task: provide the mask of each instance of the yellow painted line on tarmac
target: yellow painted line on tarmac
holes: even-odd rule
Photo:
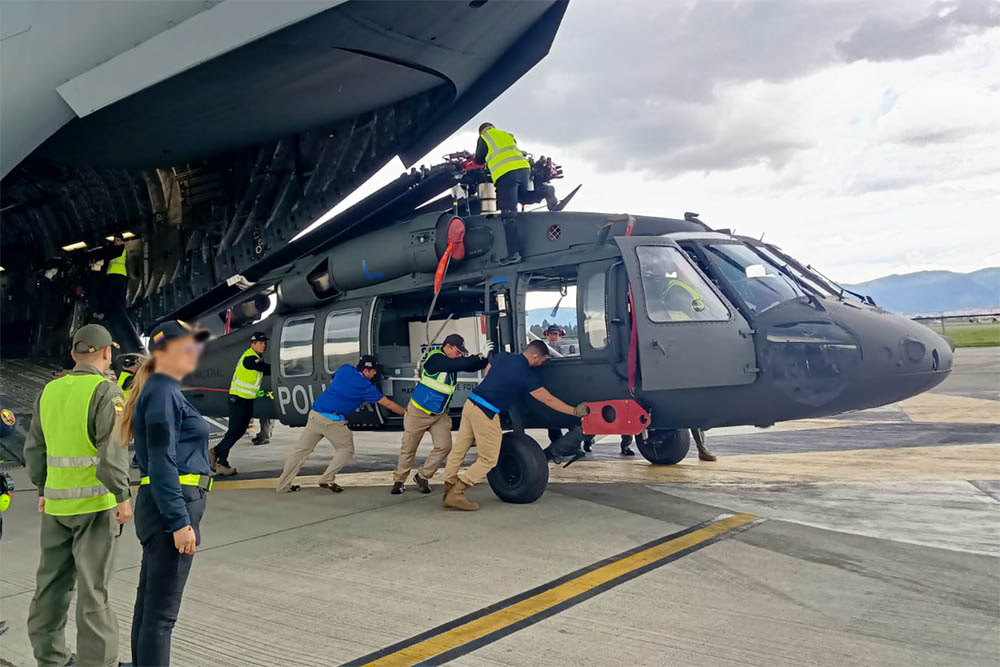
[[[673,561],[759,521],[758,517],[750,514],[736,514],[725,516],[668,536],[592,565],[541,586],[345,664],[349,666],[380,667],[400,667],[421,664],[441,664],[461,656],[555,614],[648,571]]]

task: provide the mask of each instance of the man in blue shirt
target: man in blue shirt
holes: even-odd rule
[[[497,352],[492,359],[485,378],[470,395],[463,407],[458,435],[447,460],[444,478],[445,494],[444,507],[465,510],[478,510],[480,506],[466,498],[466,491],[484,478],[497,463],[503,434],[498,413],[510,409],[512,404],[527,394],[554,410],[568,415],[585,416],[589,410],[584,402],[574,408],[558,398],[544,388],[535,369],[548,361],[549,351],[544,341],[537,340],[529,343],[521,354]],[[462,462],[473,443],[477,448],[477,458],[463,473],[459,473]]]
[[[347,417],[364,402],[377,403],[401,416],[406,413],[403,408],[383,395],[372,383],[378,372],[375,357],[364,354],[356,367],[344,364],[335,372],[328,387],[315,401],[309,413],[307,423],[296,445],[287,455],[282,473],[277,483],[276,492],[283,493],[296,491],[301,487],[292,483],[307,457],[311,454],[320,440],[325,437],[334,446],[334,454],[319,481],[319,486],[335,493],[343,492],[343,488],[334,482],[337,472],[353,458],[354,452],[353,432],[347,426]]]

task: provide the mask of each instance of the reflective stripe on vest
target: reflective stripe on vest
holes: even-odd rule
[[[126,389],[125,385],[128,379],[132,377],[131,373],[123,370],[118,378],[117,385],[121,388],[124,395],[124,398],[127,402],[130,390],[131,389]]]
[[[441,414],[446,410],[454,392],[457,379],[454,373],[445,372],[430,374],[424,369],[420,381],[414,389],[410,402],[416,407],[427,414]],[[443,351],[439,349],[429,351],[424,361],[423,367],[434,355],[444,355]]]
[[[98,386],[107,380],[101,375],[86,374],[82,375],[66,375],[47,384],[42,393],[39,410],[47,454],[47,467],[44,493],[46,514],[57,516],[69,516],[99,512],[113,508],[116,504],[115,498],[96,476],[98,452],[89,435],[88,418],[91,400]],[[115,442],[107,446],[118,446]]]
[[[485,160],[494,183],[504,174],[517,169],[530,169],[530,164],[517,146],[513,136],[509,133],[492,127],[481,134],[487,146],[488,150]]]
[[[260,355],[251,348],[248,348],[240,358],[235,368],[228,394],[247,399],[256,399],[262,383],[263,372],[251,370],[244,367],[244,360],[249,357],[260,358]]]
[[[127,251],[123,246],[121,255],[115,258],[111,259],[108,265],[107,274],[110,275],[119,275],[127,277],[127,268],[126,259]]]

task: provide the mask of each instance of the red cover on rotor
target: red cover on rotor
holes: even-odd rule
[[[587,402],[590,413],[582,418],[583,433],[587,435],[602,435],[606,434],[635,435],[639,434],[650,426],[650,415],[639,403],[631,399]]]
[[[456,260],[462,260],[465,255],[464,237],[466,229],[463,221],[457,217],[453,217],[449,223],[447,230],[447,238],[449,246],[451,246],[451,257]]]

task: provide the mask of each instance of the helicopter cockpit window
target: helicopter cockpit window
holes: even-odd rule
[[[577,296],[576,275],[531,275],[525,297],[525,321],[526,343],[536,340],[542,340],[549,348],[550,360],[580,356],[579,331],[577,319]]]
[[[754,313],[761,313],[778,304],[804,295],[802,289],[776,265],[770,262],[745,245],[731,243],[727,244],[709,244],[704,248],[713,265],[732,286]]]
[[[314,316],[309,316],[292,317],[285,321],[280,336],[279,355],[281,374],[285,377],[292,377],[307,376],[313,374],[313,344]]]
[[[640,268],[648,317],[654,322],[708,321],[726,321],[730,319],[729,310],[677,248],[666,246],[638,246],[636,250]]]

